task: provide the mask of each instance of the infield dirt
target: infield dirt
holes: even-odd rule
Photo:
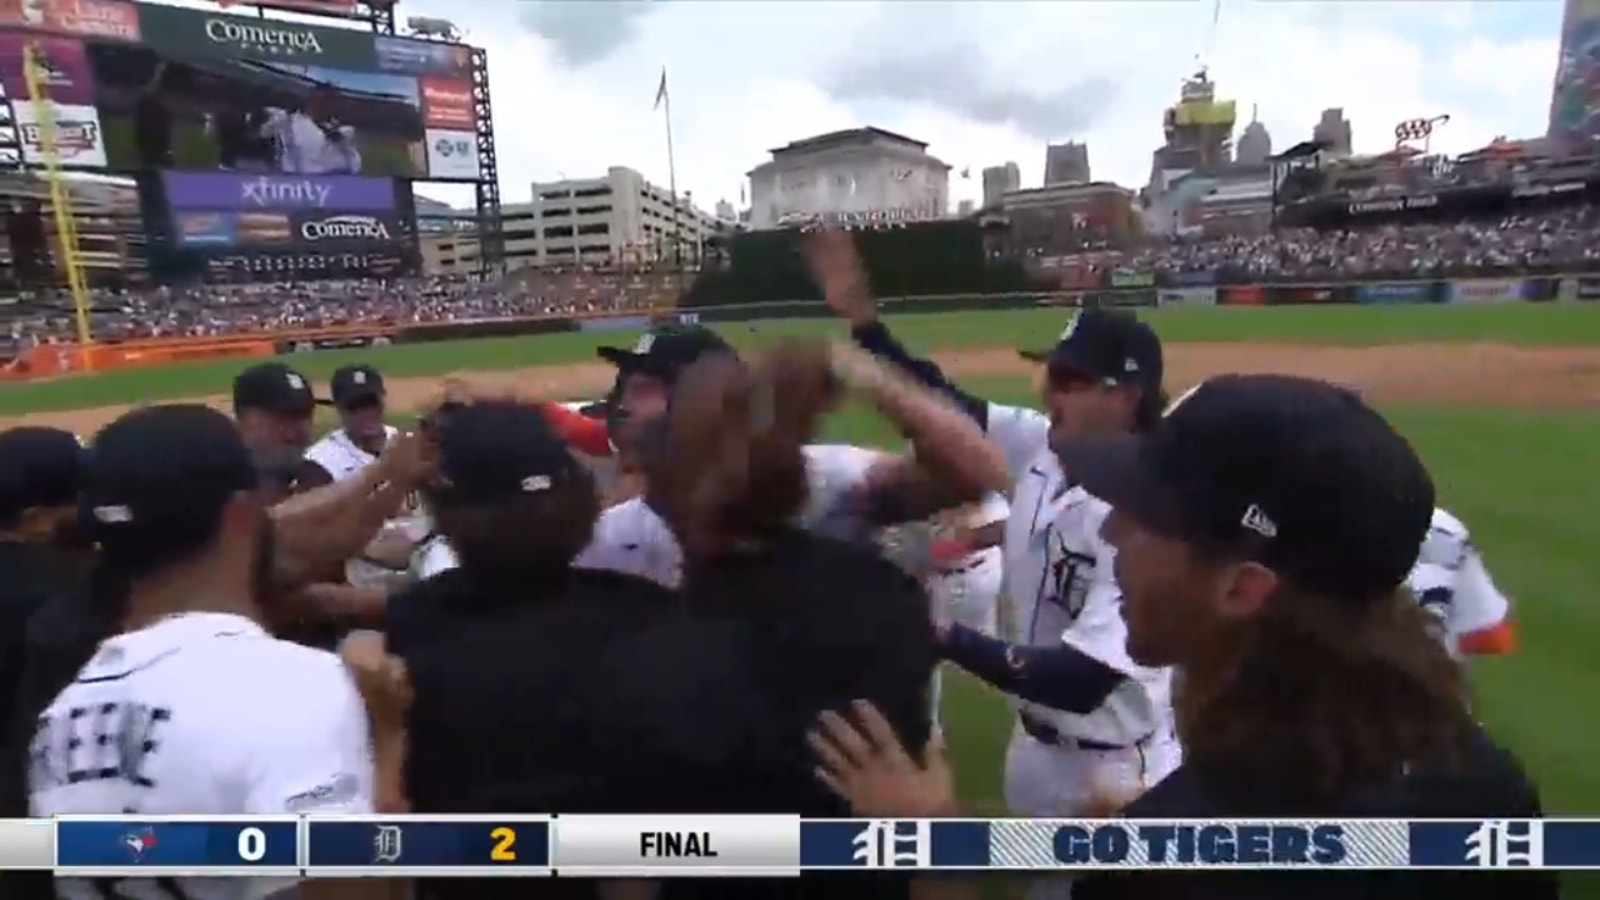
[[[1600,406],[1600,349],[1529,347],[1500,344],[1401,344],[1360,347],[1238,342],[1216,343],[1174,343],[1166,345],[1169,390],[1178,391],[1205,377],[1222,372],[1281,372],[1311,376],[1350,385],[1377,403],[1522,407],[1531,409],[1580,408]],[[523,391],[554,400],[576,400],[601,396],[610,385],[615,371],[601,362],[494,372],[461,372],[454,376],[484,386],[516,386]],[[985,348],[932,354],[953,378],[1029,377],[1034,369],[1010,348]],[[86,436],[125,410],[124,405],[0,417],[0,428],[33,423],[68,428]],[[413,409],[435,396],[444,377],[388,378],[391,409]],[[191,398],[220,405],[227,399],[217,395]]]

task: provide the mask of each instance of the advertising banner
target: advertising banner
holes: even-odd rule
[[[32,41],[37,50],[37,57],[43,76],[43,97],[60,103],[79,106],[93,106],[95,90],[83,41],[68,38],[32,35],[18,31],[0,31],[0,83],[15,106],[29,102],[30,92],[26,81],[24,55],[26,45]]]
[[[1110,276],[1110,286],[1114,288],[1132,288],[1149,287],[1154,285],[1155,279],[1153,273],[1121,269],[1115,269]]]
[[[471,130],[475,123],[475,116],[471,85],[468,81],[433,77],[422,77],[418,81],[424,124],[429,127],[451,130]]]
[[[1439,205],[1439,197],[1432,195],[1393,197],[1356,201],[1349,204],[1348,213],[1353,216],[1434,208]]]
[[[420,40],[391,36],[375,36],[374,41],[375,66],[379,71],[410,75],[440,75],[466,79],[471,71],[471,50],[462,44]]]
[[[235,173],[162,172],[167,207],[183,210],[264,210],[285,211],[334,210],[358,212],[393,211],[396,205],[395,185],[391,179],[350,176],[288,176]]]
[[[1469,279],[1449,282],[1447,286],[1448,303],[1482,305],[1515,302],[1526,298],[1526,286],[1522,279]]]
[[[209,261],[210,268],[219,276],[249,280],[284,280],[302,278],[399,277],[415,274],[417,268],[415,259],[394,249],[325,253],[291,249],[278,251],[263,250],[216,256]]]
[[[141,23],[138,9],[134,4],[120,0],[0,0],[0,28],[15,28],[108,41],[138,42],[142,40]]]
[[[1184,288],[1168,288],[1158,291],[1158,305],[1162,307],[1184,305],[1192,306],[1201,305],[1209,306],[1217,304],[1217,291],[1215,287],[1188,287]]]
[[[287,245],[293,242],[296,233],[289,216],[284,213],[193,211],[178,211],[173,213],[173,233],[176,243],[187,248],[221,248]]]
[[[476,136],[473,132],[429,129],[427,133],[428,149],[428,166],[431,177],[438,179],[476,180],[480,174]]]
[[[1222,287],[1219,292],[1218,303],[1225,305],[1261,306],[1267,303],[1267,295],[1261,285],[1234,285]]]
[[[1600,278],[1594,277],[1581,277],[1569,280],[1575,282],[1574,299],[1585,301],[1600,301]]]
[[[1298,305],[1332,303],[1342,300],[1339,289],[1330,285],[1301,285],[1297,286],[1284,285],[1272,287],[1270,299],[1271,303],[1285,305]]]
[[[250,17],[190,8],[142,3],[137,8],[144,41],[155,53],[183,58],[243,59],[306,64],[369,72],[377,70],[373,34],[352,29],[333,28],[293,21]]]
[[[408,235],[398,217],[342,212],[334,214],[301,214],[293,217],[292,236],[297,243],[315,249],[345,248],[349,246],[402,240]]]
[[[1203,271],[1181,271],[1169,274],[1165,277],[1170,283],[1179,286],[1202,285],[1212,285],[1216,282],[1215,272],[1210,270]]]
[[[29,165],[45,165],[50,155],[46,149],[47,131],[53,140],[56,161],[67,167],[104,167],[107,163],[104,135],[95,107],[46,101],[39,104],[28,102],[12,104],[21,146],[23,162]],[[49,129],[41,122],[40,111],[49,116]]]
[[[1357,302],[1364,304],[1388,304],[1428,302],[1431,294],[1432,282],[1404,282],[1402,283],[1379,283],[1358,285],[1356,291]]]

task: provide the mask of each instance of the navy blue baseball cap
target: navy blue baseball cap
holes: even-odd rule
[[[21,426],[0,432],[0,522],[12,522],[28,509],[70,506],[76,503],[84,466],[85,451],[76,435],[66,430],[37,426]]]
[[[302,373],[281,363],[267,362],[249,368],[236,375],[233,386],[233,409],[236,414],[252,410],[284,415],[311,416],[318,402],[310,382]]]
[[[510,402],[485,402],[463,406],[441,420],[438,426],[439,480],[430,493],[430,501],[440,506],[491,505],[521,495],[541,493],[581,484],[585,490],[593,490],[586,470],[537,408]]]
[[[333,405],[341,409],[350,409],[373,403],[381,403],[386,395],[384,380],[380,372],[374,367],[364,364],[354,364],[341,367],[333,373],[330,383],[330,391]]]
[[[1048,351],[1020,350],[1020,355],[1029,360],[1046,364],[1053,374],[1067,374],[1095,381],[1107,386],[1128,385],[1158,388],[1164,376],[1164,362],[1161,341],[1151,327],[1126,310],[1085,308],[1074,315],[1062,331],[1055,345]]]
[[[617,366],[621,374],[643,374],[659,378],[670,383],[674,381],[682,371],[707,354],[717,352],[735,353],[734,349],[720,335],[708,328],[696,325],[675,325],[653,329],[641,336],[633,348],[603,347],[597,349],[597,355]]]
[[[79,522],[85,536],[109,549],[156,554],[175,545],[196,546],[214,531],[224,507],[238,492],[254,490],[259,484],[256,466],[233,421],[217,410],[193,403],[151,406],[131,411],[104,427],[93,440],[79,498]]]
[[[1401,584],[1411,569],[1430,526],[1436,491],[1426,468],[1406,439],[1354,392],[1325,382],[1292,376],[1232,374],[1208,379],[1175,401],[1150,435],[1068,441],[1055,449],[1066,472],[1084,488],[1150,530],[1195,545],[1236,553],[1265,565],[1295,584],[1335,596],[1371,601]]]

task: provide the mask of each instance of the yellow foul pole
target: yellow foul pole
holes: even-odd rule
[[[39,58],[40,51],[37,42],[29,42],[25,47],[24,72],[29,98],[39,130],[39,142],[55,220],[60,253],[74,307],[77,327],[79,365],[86,370],[93,366],[91,348],[92,337],[89,320],[89,299],[79,252],[79,242],[71,207],[71,195],[62,177],[54,109],[45,91],[46,71]]]

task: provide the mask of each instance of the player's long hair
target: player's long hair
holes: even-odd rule
[[[808,493],[804,446],[814,438],[822,415],[839,394],[830,372],[826,347],[820,343],[795,341],[779,344],[747,364],[727,353],[706,356],[682,373],[673,390],[660,452],[646,456],[647,496],[652,506],[664,515],[689,557],[710,558],[738,548],[758,547],[785,531],[801,510]]]
[[[1260,615],[1243,624],[1222,626],[1204,642],[1201,658],[1186,666],[1174,687],[1177,728],[1188,761],[1225,770],[1255,773],[1299,799],[1326,802],[1356,785],[1386,782],[1405,771],[1450,773],[1460,765],[1475,728],[1468,710],[1468,693],[1461,668],[1433,636],[1429,616],[1402,587],[1366,606],[1331,598],[1305,596],[1300,588],[1284,583]]]

